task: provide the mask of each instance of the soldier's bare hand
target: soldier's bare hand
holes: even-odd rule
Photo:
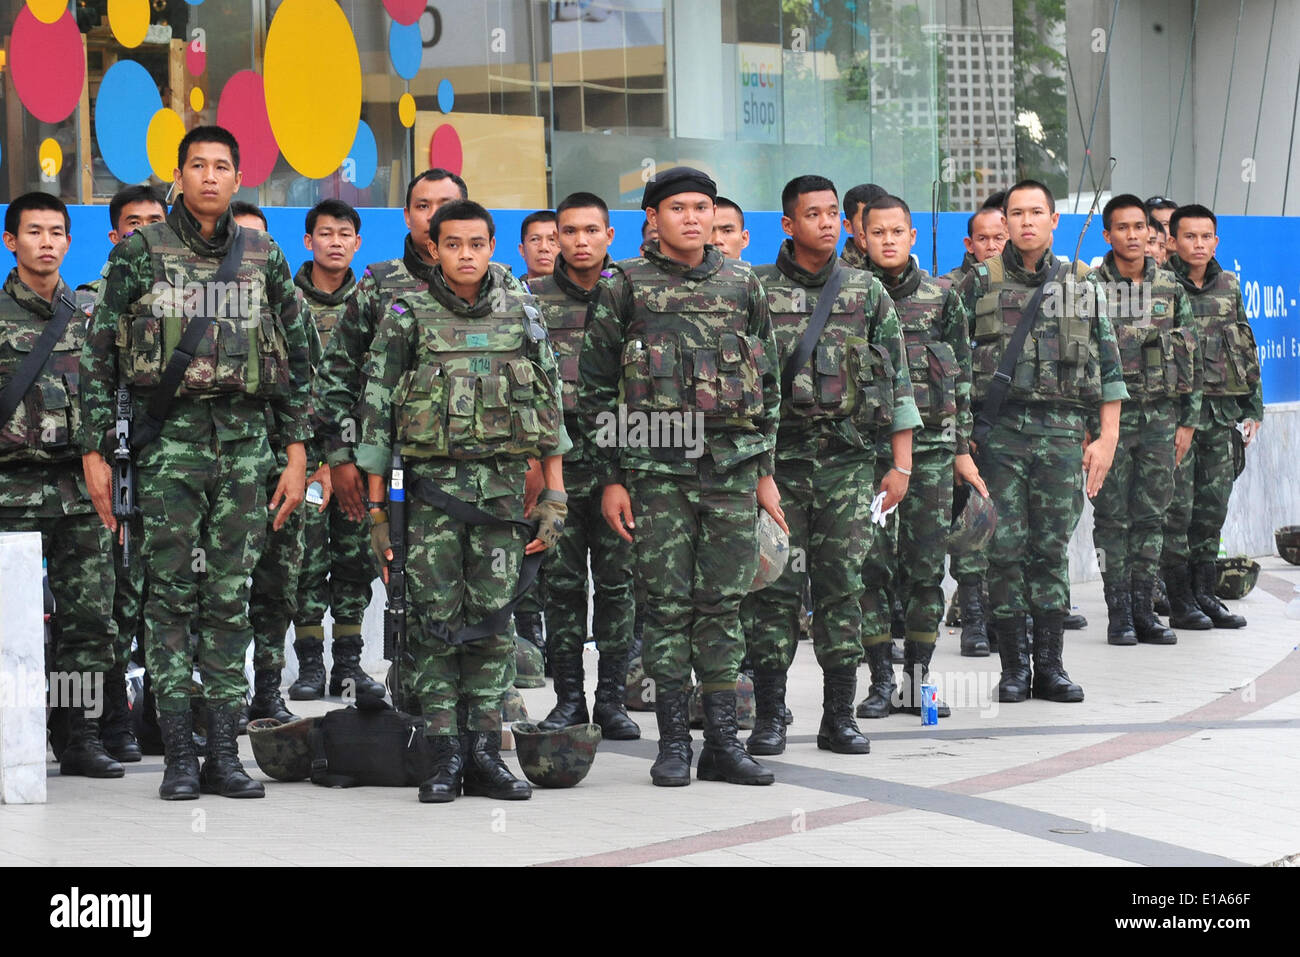
[[[354,463],[345,463],[331,468],[331,478],[336,504],[349,520],[358,523],[366,519],[366,499],[364,482],[360,471]]]
[[[602,494],[601,511],[609,526],[624,539],[629,542],[633,541],[632,531],[635,527],[629,493],[622,484],[611,484],[604,487]]]
[[[1262,422],[1248,418],[1243,420],[1241,429],[1243,438],[1243,444],[1248,446],[1258,434],[1262,426]]]
[[[1180,465],[1190,448],[1195,432],[1195,427],[1189,427],[1179,426],[1176,430],[1174,443],[1176,456],[1176,466]]]
[[[306,485],[305,450],[302,443],[291,443],[287,446],[288,464],[282,473],[267,508],[276,512],[272,527],[273,531],[279,531],[292,513],[304,500]]]
[[[85,481],[95,509],[105,527],[112,532],[118,531],[118,522],[112,511],[113,500],[112,479],[113,469],[99,452],[88,452],[82,456]]]
[[[900,472],[895,468],[891,468],[886,474],[882,480],[879,491],[885,492],[886,496],[881,506],[882,512],[886,512],[900,503],[907,493],[910,483],[909,477]]]
[[[783,510],[780,505],[780,493],[773,476],[769,475],[760,478],[757,485],[756,496],[758,506],[768,513],[781,529],[789,536],[789,530],[785,518]]]
[[[544,477],[540,460],[531,457],[528,461],[528,469],[525,477],[524,518],[530,518],[539,496],[545,485]]]
[[[318,507],[318,513],[324,513],[328,507],[333,494],[331,470],[329,464],[321,464],[315,472],[308,477],[306,485],[310,486],[314,482],[319,482],[322,487],[322,501]]]
[[[958,482],[966,482],[970,484],[985,498],[989,497],[988,490],[971,455],[956,455],[954,462],[954,474]]]
[[[1117,443],[1115,439],[1103,436],[1089,444],[1083,455],[1083,468],[1087,476],[1086,491],[1089,498],[1094,498],[1100,490],[1113,462]]]

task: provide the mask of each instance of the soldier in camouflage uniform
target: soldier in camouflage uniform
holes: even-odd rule
[[[808,174],[791,180],[784,188],[782,226],[787,235],[774,264],[755,270],[766,292],[777,347],[778,367],[783,371],[803,339],[826,284],[836,270],[842,270],[842,284],[813,352],[793,376],[789,395],[784,395],[776,452],[776,480],[790,532],[791,559],[775,582],[747,596],[743,606],[755,622],[748,653],[754,665],[756,722],[746,747],[752,754],[781,754],[787,743],[783,715],[787,673],[794,656],[805,580],[811,580],[814,651],[823,673],[823,714],[817,740],[818,748],[846,754],[868,754],[871,745],[852,719],[857,667],[862,657],[862,568],[874,540],[870,511],[876,430],[891,433],[899,465],[882,478],[886,509],[897,504],[909,491],[913,428],[921,423],[912,396],[898,320],[888,297],[870,273],[841,265],[834,256],[840,229],[838,199],[831,180]],[[880,646],[889,669],[889,635]]]
[[[656,174],[646,185],[641,204],[660,238],[645,243],[643,256],[614,264],[589,321],[579,365],[579,411],[603,490],[602,513],[613,529],[635,547],[637,578],[646,595],[643,657],[646,673],[653,679],[660,743],[650,777],[659,786],[689,785],[691,754],[687,690],[693,665],[702,685],[706,741],[698,766],[698,778],[764,786],[775,779],[746,753],[737,738],[736,683],[744,646],[738,611],[756,572],[756,506],[764,508],[784,527],[772,467],[780,400],[773,339],[763,288],[751,269],[708,244],[717,189],[712,179],[696,169],[679,166]]]
[[[628,655],[635,614],[632,571],[632,548],[605,523],[600,511],[600,489],[577,415],[578,364],[587,317],[596,297],[596,285],[611,262],[605,252],[614,235],[603,200],[591,193],[574,193],[557,206],[560,249],[551,275],[530,281],[529,288],[541,303],[562,378],[565,425],[574,447],[564,458],[565,485],[571,507],[563,536],[548,565],[547,629],[549,657],[555,680],[556,706],[538,726],[546,731],[590,722],[583,685],[583,645],[587,636],[588,590],[588,555],[594,584],[592,629],[599,654],[594,716],[607,740],[630,740],[640,738],[640,728],[627,714],[625,704]]]
[[[111,470],[101,453],[112,448],[114,397],[119,375],[133,388],[135,442],[151,402],[188,322],[201,313],[212,320],[183,373],[179,389],[156,439],[136,452],[137,494],[144,529],[139,551],[146,573],[146,655],[158,700],[167,764],[159,795],[165,799],[197,798],[201,790],[233,797],[262,797],[265,789],[242,771],[235,738],[239,702],[247,689],[242,665],[252,634],[247,612],[249,572],[265,547],[268,505],[281,527],[303,498],[306,475],[305,441],[308,437],[309,361],[307,336],[283,253],[266,234],[240,230],[228,209],[240,181],[238,143],[221,127],[197,127],[181,140],[175,179],[181,193],[164,223],[143,227],[113,249],[81,361],[84,414],[81,433],[87,482],[101,519],[113,531]],[[208,759],[200,773],[193,743],[189,690],[193,661],[187,636],[192,622],[199,636],[198,663],[209,713]],[[266,406],[271,405],[290,462],[268,503],[267,482],[275,463],[267,439]],[[232,283],[219,287],[214,278],[227,255],[242,249]]]
[[[435,773],[419,787],[422,803],[452,802],[460,791],[508,800],[530,798],[530,786],[514,778],[500,758],[501,699],[510,682],[515,643],[506,631],[461,643],[457,633],[503,608],[516,589],[522,554],[535,554],[558,540],[566,511],[560,458],[571,446],[563,425],[558,371],[539,311],[530,297],[502,287],[488,265],[495,243],[491,215],[475,202],[457,201],[442,206],[431,222],[430,252],[437,256],[427,291],[402,294],[376,330],[367,364],[357,464],[368,473],[373,545],[382,563],[392,560],[387,514],[381,505],[393,441],[403,452],[408,521],[406,565],[410,606],[409,644],[414,665],[410,683],[420,703],[435,756]],[[532,512],[539,522],[538,539],[528,541],[516,519],[523,511],[528,457],[541,458],[546,486]],[[442,492],[460,501],[447,507],[486,512],[482,525],[460,520],[435,503]],[[457,700],[465,707],[467,726],[458,728]]]
[[[1111,464],[1118,438],[1120,400],[1127,398],[1114,333],[1105,312],[1105,302],[1092,279],[1083,279],[1086,269],[1062,266],[1050,250],[1058,217],[1049,188],[1027,179],[1008,190],[1006,213],[1011,241],[999,256],[975,267],[959,289],[973,317],[973,401],[976,414],[974,437],[980,470],[998,510],[997,528],[989,550],[990,629],[996,636],[1003,669],[998,688],[1000,702],[1024,701],[1031,692],[1031,672],[1026,611],[1033,616],[1032,692],[1035,697],[1064,702],[1083,701],[1083,689],[1069,679],[1063,665],[1063,618],[1068,596],[1067,544],[1077,519],[1075,500],[1082,492],[1082,470],[1087,472],[1087,495],[1095,496]],[[1005,350],[1036,289],[1044,284],[1041,307],[1011,372],[1008,397],[997,414],[984,406]],[[1085,415],[1099,408],[1099,434],[1083,452]]]
[[[326,677],[323,660],[323,621],[327,610],[333,615],[335,641],[331,693],[383,695],[382,686],[367,675],[360,664],[362,620],[371,600],[371,585],[378,572],[369,545],[367,523],[352,520],[335,501],[331,507],[332,478],[328,463],[320,471],[324,495],[320,508],[307,510],[302,571],[298,577],[297,607],[294,613],[295,649],[302,647],[298,677],[290,689],[291,700],[314,700],[326,693]],[[329,344],[334,329],[354,303],[360,286],[349,266],[360,244],[360,217],[351,205],[330,198],[319,203],[306,215],[306,241],[314,257],[302,265],[294,279],[300,300],[323,344]],[[319,447],[312,449],[318,457],[323,454]]]
[[[1175,474],[1175,490],[1166,519],[1162,565],[1171,608],[1171,624],[1176,628],[1212,627],[1235,628],[1245,627],[1245,618],[1232,612],[1215,596],[1215,561],[1235,475],[1233,468],[1233,434],[1240,422],[1242,438],[1247,446],[1258,432],[1264,413],[1260,368],[1254,337],[1244,309],[1237,274],[1223,270],[1214,256],[1218,242],[1216,217],[1207,207],[1195,204],[1178,207],[1169,219],[1176,250],[1168,261],[1188,295],[1198,330],[1204,369],[1204,396],[1192,443]]]
[[[970,355],[969,318],[959,296],[921,270],[910,256],[917,237],[908,206],[891,195],[869,204],[862,220],[871,270],[894,302],[905,346],[905,365],[923,425],[913,436],[909,495],[901,502],[896,519],[883,528],[863,567],[865,613],[862,634],[872,674],[872,692],[860,705],[857,716],[879,718],[895,710],[920,714],[920,686],[927,677],[944,609],[942,586],[955,480],[972,484],[983,496],[989,494],[970,455]],[[905,611],[904,669],[901,702],[893,702],[894,684],[888,646],[890,627],[886,595],[896,593]],[[883,440],[877,447],[876,474],[898,464]],[[939,717],[947,716],[947,707],[940,702]]]
[[[857,184],[849,189],[843,197],[843,213],[842,228],[848,237],[839,259],[846,265],[856,269],[868,270],[868,264],[862,218],[868,205],[875,200],[888,195],[888,191],[873,183]]]
[[[368,265],[335,324],[313,384],[313,426],[325,452],[337,507],[354,523],[366,520],[365,479],[355,463],[355,446],[358,440],[358,417],[355,410],[362,393],[362,368],[378,324],[398,297],[428,289],[433,263],[428,249],[429,225],[436,210],[446,203],[469,197],[464,180],[442,168],[420,172],[407,186],[404,216],[409,230],[401,257]],[[323,667],[323,625],[306,624],[295,628],[295,652],[310,674]],[[332,630],[334,662],[359,662],[363,646],[360,618],[353,622],[336,622]],[[361,684],[364,674],[357,665],[330,677],[331,694],[340,694],[347,677]],[[507,268],[494,263],[489,266],[497,282],[517,292],[523,289]]]
[[[110,536],[97,519],[78,467],[81,409],[76,390],[78,362],[86,334],[88,294],[75,295],[58,273],[70,241],[70,220],[63,202],[42,192],[15,197],[5,212],[3,241],[16,260],[0,291],[0,405],[13,406],[9,414],[0,413],[0,532],[39,532],[55,607],[57,628],[54,660],[49,662],[52,697],[58,688],[80,693],[79,700],[53,702],[66,709],[68,737],[59,757],[61,774],[101,778],[122,777],[125,769],[103,749],[100,727],[104,675],[113,668],[115,626],[112,620],[113,583]],[[32,354],[56,313],[67,315],[66,323],[28,389],[10,391],[22,363]]]
[[[1189,299],[1173,274],[1160,268],[1146,252],[1149,230],[1146,210],[1138,196],[1123,194],[1110,200],[1103,210],[1104,237],[1112,248],[1094,274],[1104,287],[1130,400],[1122,406],[1118,450],[1109,475],[1095,500],[1094,543],[1099,555],[1108,611],[1108,642],[1113,645],[1176,644],[1176,635],[1159,621],[1153,610],[1154,581],[1158,570],[1166,509],[1173,494],[1175,464],[1185,455],[1200,417],[1201,394],[1200,353]],[[1089,432],[1097,435],[1099,423],[1090,419]]]

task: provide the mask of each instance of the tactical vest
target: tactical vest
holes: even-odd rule
[[[782,418],[849,419],[857,426],[873,429],[892,423],[894,368],[886,347],[869,341],[870,330],[864,308],[865,290],[849,279],[839,292],[813,354],[793,378],[789,396],[783,396]],[[816,305],[805,289],[783,275],[765,286],[768,306],[777,342],[781,371],[801,339]]]
[[[561,417],[552,381],[538,361],[547,339],[535,340],[531,327],[544,331],[539,315],[530,318],[525,312],[537,308],[518,295],[507,296],[507,310],[480,317],[468,317],[451,311],[429,293],[395,303],[393,309],[410,308],[415,322],[417,343],[414,366],[403,374],[391,398],[397,414],[397,436],[408,454],[416,458],[478,459],[498,455],[541,457],[555,453]]]
[[[1209,287],[1198,293],[1187,290],[1193,313],[1196,317],[1203,353],[1204,379],[1204,396],[1239,396],[1252,394],[1260,382],[1261,375],[1253,332],[1248,322],[1238,321],[1236,306],[1239,296],[1235,274],[1224,271],[1217,276]]]
[[[316,327],[320,339],[322,350],[328,345],[333,330],[348,306],[348,297],[336,304],[325,304],[311,298],[299,287],[295,287],[300,312],[311,317]]]
[[[372,275],[380,295],[380,304],[383,311],[387,311],[396,300],[428,289],[428,281],[414,276],[406,266],[403,257],[398,258],[370,265],[366,271]]]
[[[1190,393],[1194,386],[1194,369],[1197,341],[1196,328],[1176,326],[1176,301],[1180,288],[1172,273],[1157,268],[1148,297],[1142,293],[1143,284],[1113,279],[1100,266],[1094,274],[1098,281],[1106,283],[1109,313],[1116,337],[1127,391],[1134,402],[1160,400]]]
[[[903,335],[914,398],[924,425],[929,428],[941,428],[954,421],[957,413],[957,382],[960,375],[960,368],[953,347],[942,339],[943,309],[947,291],[938,281],[924,278],[911,296],[893,301]]]
[[[76,310],[31,387],[17,406],[9,421],[0,425],[0,462],[53,463],[80,459],[80,450],[72,441],[80,425],[79,367],[89,313],[93,308],[94,296],[79,290],[74,296]],[[0,291],[0,390],[6,385],[35,345],[47,323],[22,307],[10,296]]]
[[[285,331],[269,300],[266,284],[272,241],[264,232],[244,229],[244,253],[234,279],[225,285],[213,282],[221,259],[196,255],[166,223],[144,226],[137,232],[148,248],[152,274],[152,288],[132,304],[119,329],[118,344],[123,356],[125,378],[132,386],[148,390],[159,385],[163,371],[191,319],[207,314],[212,319],[182,378],[177,395],[206,395],[229,393],[269,396],[287,394],[289,383],[288,350]]]
[[[555,353],[562,385],[563,411],[566,415],[576,414],[579,359],[583,344],[589,305],[566,294],[549,278],[530,283],[532,294],[545,305],[545,319],[552,347]]]
[[[631,411],[701,413],[707,428],[755,428],[763,410],[762,374],[767,367],[762,339],[745,334],[750,308],[747,268],[727,260],[715,274],[696,282],[667,274],[645,259],[636,259],[620,264],[633,289],[634,311],[626,329],[619,400]]]
[[[1075,308],[1080,292],[1079,281],[1091,270],[1080,262],[1076,270],[1060,269],[1062,292],[1052,309],[1045,294],[1036,322],[1019,355],[1012,374],[1010,397],[1011,401],[1086,406],[1100,402],[1102,390],[1099,353],[1092,334],[1096,301],[1091,312],[1084,314]],[[988,286],[975,305],[972,365],[972,397],[977,406],[983,402],[1008,343],[1035,289],[1005,279],[1003,262],[1000,256],[991,258],[976,268],[987,270]]]

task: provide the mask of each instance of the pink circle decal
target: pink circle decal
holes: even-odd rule
[[[52,24],[41,23],[28,7],[24,5],[16,18],[8,46],[14,86],[21,104],[39,121],[56,124],[67,118],[78,106],[85,75],[85,60],[75,19],[67,11]]]
[[[403,26],[409,26],[418,22],[426,7],[426,0],[383,0],[383,6],[393,20]]]
[[[197,77],[203,74],[206,68],[206,48],[202,46],[201,41],[196,39],[186,46],[185,54],[187,71],[193,76]]]
[[[239,143],[243,176],[242,185],[250,187],[262,184],[271,174],[279,155],[279,150],[268,118],[262,76],[250,70],[243,70],[234,74],[223,89],[218,102],[216,122],[231,131]]]
[[[445,123],[437,127],[431,139],[430,150],[430,166],[443,168],[460,176],[463,164],[463,153],[461,140],[455,128]]]

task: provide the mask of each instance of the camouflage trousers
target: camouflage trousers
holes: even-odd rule
[[[108,672],[114,665],[116,629],[112,616],[113,575],[110,554],[111,535],[95,513],[33,518],[25,509],[0,508],[0,533],[39,532],[50,588],[55,600],[55,654],[47,667],[67,674]],[[38,596],[27,596],[29,600],[41,601]]]
[[[955,580],[961,583],[969,584],[986,577],[988,565],[987,555],[985,549],[973,552],[951,557],[949,572]]]
[[[372,597],[372,582],[379,573],[370,547],[368,524],[364,521],[358,523],[350,521],[334,503],[323,513],[318,512],[316,506],[305,504],[302,567],[298,576],[297,607],[293,620],[296,626],[320,626],[328,609],[336,623],[360,626]]]
[[[874,455],[869,451],[852,450],[824,460],[779,461],[776,478],[790,535],[790,555],[782,574],[764,589],[745,596],[741,616],[751,623],[748,649],[750,661],[758,670],[786,672],[792,663],[798,638],[805,582],[811,581],[813,617],[812,640],[816,660],[824,670],[855,669],[862,658],[861,629],[862,568],[873,540],[869,497],[862,492],[872,484]]]
[[[1217,557],[1222,528],[1227,515],[1229,499],[1235,479],[1231,435],[1236,426],[1213,424],[1197,429],[1190,447],[1182,462],[1174,471],[1174,491],[1165,519],[1162,564],[1171,565],[1214,561]]]
[[[979,467],[997,510],[997,527],[987,551],[990,612],[993,619],[1015,618],[1029,612],[1039,616],[1068,607],[1069,593],[1067,547],[1082,506],[1083,484],[1081,440],[1079,436],[1047,436],[1023,433],[1000,424],[993,429],[979,458]]]
[[[634,541],[636,577],[645,590],[643,656],[645,670],[657,689],[669,693],[685,690],[693,667],[706,693],[734,689],[745,645],[738,611],[757,571],[756,526],[757,463],[748,461],[725,473],[718,473],[707,456],[694,476],[672,476],[630,471],[627,484],[635,520]]]
[[[864,586],[862,632],[864,645],[888,641],[891,629],[890,595],[896,596],[904,608],[907,639],[925,642],[935,642],[944,608],[943,579],[947,543],[952,517],[953,471],[954,450],[943,445],[914,445],[908,492],[866,556],[861,573]],[[874,489],[892,465],[892,452],[878,457]]]
[[[297,610],[299,578],[304,559],[304,529],[309,511],[314,513],[317,506],[303,502],[289,516],[279,531],[272,530],[275,513],[267,510],[267,535],[265,547],[252,575],[249,613],[253,634],[253,664],[256,669],[282,670],[285,664],[285,641],[288,628]],[[280,477],[280,469],[272,471],[267,483],[267,501],[272,499]]]
[[[224,441],[182,442],[162,437],[142,452],[138,462],[137,498],[143,514],[143,538],[139,552],[145,572],[144,622],[147,665],[161,710],[189,709],[193,658],[188,637],[191,626],[198,637],[197,661],[207,702],[227,706],[243,699],[247,689],[244,667],[245,653],[253,637],[248,613],[249,575],[260,559],[267,537],[267,480],[276,463],[265,435]]]
[[[144,645],[143,605],[144,569],[138,551],[138,545],[141,540],[139,521],[133,523],[131,530],[132,559],[129,569],[122,566],[123,551],[114,539],[113,550],[114,586],[112,604],[112,615],[117,628],[117,638],[114,645],[114,666],[125,667],[129,660],[132,641],[136,640],[142,652]]]
[[[1103,579],[1112,584],[1126,584],[1134,577],[1153,581],[1158,573],[1166,511],[1173,494],[1174,480],[1174,438],[1179,410],[1174,402],[1165,400],[1151,403],[1123,403],[1118,446],[1113,463],[1094,501],[1094,545],[1097,550]]]
[[[632,547],[611,529],[601,513],[602,488],[588,470],[565,463],[565,485],[568,496],[568,515],[562,537],[548,563],[547,643],[551,653],[580,654],[587,635],[588,589],[588,555],[594,588],[592,630],[600,655],[612,655],[616,661],[628,651],[635,618],[632,567]]]
[[[551,610],[551,595],[552,589],[549,578],[551,568],[555,561],[554,556],[548,556],[539,571],[536,581],[516,607],[515,611],[516,615],[547,615]],[[550,632],[550,621],[548,616],[546,623],[548,637]],[[568,488],[568,476],[566,472],[565,478],[566,492]]]
[[[443,622],[452,630],[481,621],[506,603],[516,590],[526,535],[518,526],[465,525],[408,491],[407,554],[407,590],[410,613],[408,649],[413,666],[409,683],[420,703],[428,735],[454,735],[464,730],[493,731],[501,729],[501,699],[514,677],[514,637],[507,631],[475,641],[453,646],[434,636],[432,627]],[[519,496],[500,496],[472,503],[495,517],[512,518],[522,515],[522,488]],[[469,729],[457,728],[456,702],[466,703]]]

